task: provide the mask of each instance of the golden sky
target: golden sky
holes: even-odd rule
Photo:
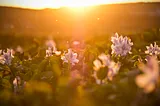
[[[105,4],[116,3],[131,2],[155,2],[160,1],[160,0],[0,0],[0,5],[3,6],[10,6],[28,8],[33,8],[37,9],[46,8],[58,8],[63,6],[72,7],[88,6],[94,5]]]

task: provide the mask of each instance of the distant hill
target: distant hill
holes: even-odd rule
[[[79,12],[73,11],[67,8],[53,9],[36,10],[7,7],[0,7],[0,32],[19,32],[23,33],[27,32],[32,33],[45,32],[55,34],[81,35],[94,34],[104,34],[108,32],[113,32],[120,31],[118,32],[131,31],[140,31],[145,29],[156,28],[160,28],[160,3],[133,3],[129,4],[116,4],[106,5],[96,6],[89,8],[84,8],[83,11]]]

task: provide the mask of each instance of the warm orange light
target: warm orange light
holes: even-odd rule
[[[103,4],[121,3],[128,2],[149,2],[160,1],[158,0],[13,0],[15,1],[7,0],[2,1],[4,0],[2,0],[0,3],[0,5],[15,6],[19,6],[25,8],[33,8],[37,9],[46,8],[56,8],[65,7],[63,6],[68,7],[78,7],[91,6]]]
[[[126,2],[134,2],[137,0],[57,0],[60,2],[58,2],[51,7],[55,7],[55,5],[58,7],[64,7],[62,6],[69,7],[80,7],[91,6],[103,4],[119,3]]]

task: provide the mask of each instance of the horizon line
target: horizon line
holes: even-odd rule
[[[123,2],[119,3],[121,2],[116,3],[112,3],[100,4],[95,5],[81,6],[76,6],[78,7],[74,6],[76,7],[72,6],[74,7],[70,6],[66,6],[54,7],[42,7],[37,8],[35,7],[36,8],[32,7],[24,6],[26,7],[21,6],[17,6],[5,5],[0,5],[0,7],[6,7],[10,8],[8,7],[13,8],[27,9],[38,10],[51,9],[55,9],[68,8],[76,8],[87,7],[85,8],[90,7],[100,6],[109,5],[118,5],[123,4],[121,5],[126,4],[132,4],[145,3],[143,4],[152,3],[160,3],[160,1],[158,2],[159,1],[151,2],[153,1],[149,1],[145,2]]]

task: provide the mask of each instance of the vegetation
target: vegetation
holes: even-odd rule
[[[3,106],[53,106],[125,106],[156,106],[160,105],[159,101],[160,97],[159,62],[160,48],[157,46],[160,45],[160,32],[154,29],[146,32],[132,34],[126,33],[121,36],[117,34],[109,34],[93,36],[87,36],[79,40],[71,36],[59,36],[55,35],[47,36],[21,36],[16,34],[4,35],[0,35],[0,46],[1,50],[0,61],[0,105]]]

